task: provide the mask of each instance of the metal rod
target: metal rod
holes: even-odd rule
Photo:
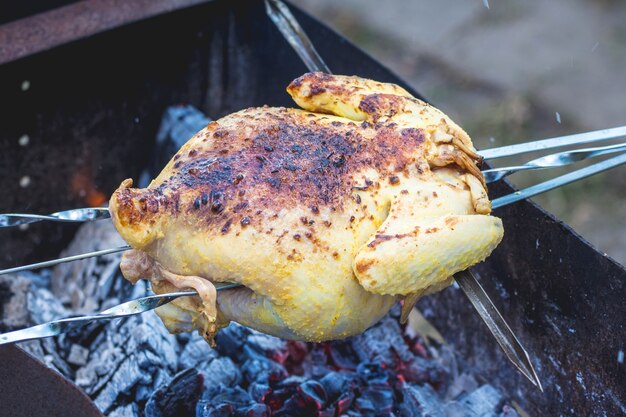
[[[497,181],[513,173],[521,171],[530,170],[545,169],[565,166],[588,159],[626,150],[626,143],[607,146],[572,150],[548,155],[532,160],[522,165],[497,168],[482,171],[486,182],[489,183]]]
[[[331,74],[330,69],[323,60],[304,31],[287,6],[281,0],[265,0],[266,11],[268,15],[280,31],[283,36],[289,43],[307,67],[309,71]]]
[[[81,208],[62,211],[46,215],[28,214],[14,213],[0,214],[0,228],[5,227],[10,227],[42,221],[71,222],[79,222],[92,221],[110,218],[110,213],[108,208],[100,207],[92,208]]]
[[[509,359],[523,375],[543,392],[543,388],[530,359],[528,354],[489,297],[475,277],[470,271],[466,270],[458,273],[454,275],[455,280],[489,329],[504,352]]]
[[[119,247],[96,251],[75,255],[55,259],[12,268],[0,270],[0,275],[5,275],[11,273],[48,267],[63,263],[95,257],[116,253],[131,249],[131,247],[127,245]]]
[[[534,141],[513,145],[479,151],[478,153],[486,160],[501,158],[525,153],[581,144],[615,139],[626,136],[626,126],[617,127],[587,132]]]
[[[97,314],[56,320],[31,327],[11,332],[0,334],[0,345],[5,344],[13,343],[59,335],[87,324],[93,321],[110,320],[140,314],[159,307],[168,303],[180,297],[198,295],[195,290],[172,293],[153,295],[144,297],[120,304]],[[216,285],[216,290],[218,291],[240,287],[240,284],[231,283],[227,283],[222,285]]]
[[[608,159],[604,161],[588,166],[541,183],[515,192],[505,196],[496,199],[492,201],[492,208],[494,209],[526,199],[531,197],[571,183],[616,167],[626,163],[626,154],[622,154]]]

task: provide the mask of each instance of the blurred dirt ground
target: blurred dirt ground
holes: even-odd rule
[[[473,138],[478,149],[597,129],[626,125],[626,1],[610,0],[537,0],[530,2],[510,0],[291,0],[297,5],[323,21],[378,59],[407,81],[413,87],[463,126]],[[621,263],[626,265],[626,166],[608,172],[535,198],[538,203],[570,225],[594,245]],[[519,188],[567,171],[559,171],[516,175],[509,178]],[[509,158],[494,165],[522,161]]]

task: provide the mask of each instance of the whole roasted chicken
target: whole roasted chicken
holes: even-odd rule
[[[399,300],[404,298],[405,314],[418,297],[449,286],[453,274],[485,259],[502,239],[503,231],[500,219],[492,217],[477,154],[467,134],[441,111],[415,98],[400,87],[355,77],[308,73],[292,82],[287,89],[301,109],[267,107],[246,109],[211,123],[188,141],[146,189],[132,188],[132,180],[125,180],[111,198],[110,209],[118,232],[135,249],[125,254],[120,268],[128,280],[149,279],[157,294],[192,287],[200,296],[185,297],[157,311],[169,330],[176,332],[197,329],[211,342],[216,331],[231,320],[282,338],[316,341],[336,339],[360,333],[379,320]],[[221,291],[218,298],[213,284],[222,282],[240,283],[240,288]]]

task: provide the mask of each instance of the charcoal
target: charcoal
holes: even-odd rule
[[[156,137],[158,147],[162,148],[166,147],[165,142],[170,141],[173,149],[167,157],[167,160],[194,135],[212,121],[203,112],[190,105],[179,105],[177,106],[171,106],[166,109],[162,118]],[[164,153],[167,153],[168,149],[163,149]]]
[[[129,404],[127,405],[118,407],[109,413],[107,417],[140,417],[140,413],[136,404]]]
[[[402,390],[403,400],[399,408],[401,416],[410,417],[416,416],[423,417],[445,417],[444,411],[444,405],[433,388],[429,385],[406,384]]]
[[[503,407],[502,411],[499,415],[499,417],[520,417],[515,408],[505,404]]]
[[[73,344],[70,349],[69,356],[68,354],[67,361],[68,363],[81,366],[86,365],[89,354],[89,350],[88,349],[76,344]]]
[[[66,377],[70,378],[74,375],[70,367],[65,360],[61,355],[62,352],[58,350],[54,339],[47,338],[40,341],[44,354],[43,360],[44,364],[49,367],[55,369]]]
[[[291,416],[316,417],[319,411],[317,407],[312,405],[305,402],[301,397],[294,395],[286,400],[283,407],[272,414],[275,416],[284,417]]]
[[[71,349],[72,345],[79,345],[84,347],[88,347],[92,345],[95,339],[105,331],[107,323],[103,321],[94,321],[86,325],[72,330],[59,336],[57,339],[60,349]]]
[[[362,362],[357,368],[357,372],[364,382],[368,383],[366,384],[388,386],[390,382],[389,379],[389,374],[383,369],[381,365],[367,362]]]
[[[226,356],[239,360],[243,354],[243,347],[248,336],[251,332],[251,330],[236,323],[232,323],[227,327],[219,331],[216,337],[216,349],[221,355]]]
[[[42,362],[44,361],[45,354],[40,340],[30,340],[32,341],[21,342],[19,345],[20,348],[24,350],[28,353]]]
[[[287,376],[287,372],[284,366],[258,353],[253,349],[247,346],[244,346],[244,353],[245,361],[242,366],[245,380],[249,382],[253,382],[268,383],[272,377],[282,379]]]
[[[425,359],[419,356],[413,356],[410,362],[404,365],[402,372],[403,375],[407,381],[419,384],[429,383],[434,386],[441,386],[442,388],[446,385],[445,382],[449,378],[449,374],[441,365],[434,361]]]
[[[270,388],[262,398],[265,403],[273,410],[278,412],[281,414],[289,414],[294,412],[299,407],[303,409],[306,405],[302,399],[298,398],[293,398],[301,384],[305,383],[307,379],[300,376],[292,375],[279,380],[270,380]]]
[[[0,332],[10,331],[28,326],[30,323],[30,315],[27,306],[27,300],[28,294],[31,284],[30,280],[20,275],[14,274],[0,276]]]
[[[328,361],[327,356],[322,347],[315,344],[313,348],[304,359],[302,363],[302,370],[305,374],[317,379],[321,378],[329,373],[331,370],[327,363]]]
[[[175,417],[183,415],[189,415],[195,412],[196,405],[201,395],[203,388],[203,376],[194,369],[187,369],[176,374],[171,381],[171,382],[159,388],[151,395],[146,404],[145,409],[145,417]]]
[[[145,400],[156,387],[175,372],[177,361],[177,347],[175,343],[175,337],[167,332],[154,312],[150,312],[123,320],[109,323],[104,334],[94,343],[95,349],[90,357],[90,361],[76,372],[76,383],[90,395],[95,396],[95,402],[100,410],[109,411],[118,401],[135,393],[142,396],[137,401]],[[140,386],[148,386],[151,390],[141,390]]]
[[[248,386],[248,392],[252,400],[261,402],[265,394],[269,391],[270,387],[268,384],[253,382]]]
[[[331,372],[324,376],[320,381],[324,388],[326,392],[328,400],[332,402],[341,394],[347,382],[347,378],[343,374],[339,372]]]
[[[287,393],[283,390],[283,392],[270,389],[263,397],[263,402],[273,411],[280,410],[284,407],[285,402],[289,397],[289,393]]]
[[[36,272],[32,271],[20,271],[14,275],[27,279],[34,287],[41,288],[50,289],[51,283],[51,279],[52,271],[49,269],[43,269]]]
[[[178,343],[179,345],[184,347],[191,339],[194,335],[198,336],[198,332],[184,332],[182,333],[178,333],[175,335]]]
[[[209,346],[205,339],[200,336],[197,332],[191,333],[191,335],[178,359],[178,369],[191,368],[201,368],[207,366],[208,362],[216,358],[218,355],[217,351]]]
[[[308,380],[300,385],[297,392],[300,398],[307,404],[311,406],[315,406],[316,410],[320,410],[325,407],[327,400],[327,395],[325,390],[322,384],[316,381],[312,380]]]
[[[223,385],[219,385],[217,390],[212,395],[207,398],[203,398],[208,406],[216,406],[222,404],[230,404],[236,407],[248,406],[253,403],[253,402],[248,393],[240,387],[228,387]]]
[[[209,363],[198,368],[204,377],[204,383],[207,393],[213,393],[221,385],[228,387],[234,386],[240,383],[242,378],[240,369],[233,362],[229,357],[217,357],[210,361]]]
[[[376,415],[376,408],[370,399],[362,397],[355,399],[355,407],[356,411],[358,411],[361,416],[367,417],[372,416],[372,417]]]
[[[393,410],[395,401],[394,400],[394,389],[390,386],[380,386],[376,387],[368,387],[361,390],[362,398],[367,398],[374,406],[376,410],[380,413],[388,414]]]
[[[460,403],[468,409],[469,413],[472,417],[477,416],[485,417],[496,416],[498,415],[499,406],[503,398],[501,393],[491,385],[485,384],[480,387],[465,397],[459,400]]]
[[[352,406],[356,397],[356,396],[353,390],[347,390],[342,393],[338,399],[336,403],[336,411],[338,415],[341,415],[348,411]]]
[[[79,361],[73,365],[80,365],[81,360],[74,356],[70,357],[72,346],[77,343],[81,345],[85,337],[91,337],[93,328],[99,331],[103,328],[103,323],[91,323],[91,324],[72,331],[55,339],[46,339],[35,343],[40,344],[43,355],[42,359],[47,365],[56,369],[65,376],[70,378],[74,377],[73,372],[68,364],[72,361]],[[47,289],[33,286],[27,297],[27,306],[30,316],[31,324],[37,324],[69,316],[71,312],[65,308],[57,296]]]
[[[246,337],[246,346],[247,346],[266,356],[271,358],[278,362],[283,362],[285,358],[287,350],[287,341],[255,331],[253,331]]]
[[[136,401],[143,404],[153,393],[156,387],[162,386],[168,383],[172,378],[170,371],[166,370],[157,369],[154,370],[148,383],[136,385],[133,391],[131,391],[131,397],[134,393],[134,397]]]
[[[451,401],[445,404],[444,413],[445,417],[471,417],[468,410],[462,405],[456,401]]]
[[[226,403],[214,406],[202,401],[198,403],[196,411],[196,417],[234,417],[236,409],[234,405]]]
[[[394,404],[394,392],[391,384],[391,380],[389,372],[383,369],[381,365],[368,363],[362,363],[357,368],[357,373],[362,380],[361,384],[364,388],[361,388],[361,399],[366,400],[373,405],[378,412],[387,414],[392,411]]]
[[[35,288],[28,294],[27,301],[27,305],[30,315],[32,324],[38,324],[69,316],[71,313],[62,304],[57,297],[52,294],[49,290],[42,288]]]
[[[240,408],[236,410],[235,415],[237,417],[266,417],[270,416],[271,410],[269,410],[268,406],[264,404],[257,403],[249,406]]]
[[[152,372],[140,367],[139,362],[148,354],[144,352],[140,352],[136,354],[132,354],[128,357],[124,358],[119,367],[113,371],[113,375],[102,384],[102,390],[96,394],[95,403],[98,408],[107,412],[113,407],[118,405],[118,401],[123,401],[123,397],[128,397],[132,395],[132,391],[137,389],[138,385],[146,385],[151,384],[152,378]]]
[[[355,370],[358,364],[357,357],[352,347],[352,342],[348,340],[338,341],[332,343],[332,347],[329,351],[329,361],[337,368],[345,370]]]
[[[339,415],[336,410],[335,407],[331,406],[327,408],[323,410],[322,410],[318,413],[318,417],[334,417],[338,415]]]
[[[387,315],[377,324],[360,335],[352,338],[352,346],[360,361],[365,361],[383,364],[386,366],[393,366],[397,365],[396,357],[405,362],[409,362],[414,357],[404,340],[403,335],[397,320]]]
[[[313,344],[308,344],[302,341],[290,340],[287,343],[287,351],[288,353],[287,358],[287,362],[291,362],[291,366],[300,366],[310,352],[311,350],[309,346]]]
[[[465,372],[455,378],[450,385],[446,393],[446,399],[455,399],[459,397],[463,394],[468,394],[478,388],[478,383],[473,375]]]
[[[299,386],[307,381],[307,378],[301,376],[295,375],[291,375],[273,385],[275,388],[280,389],[295,391]]]
[[[116,253],[58,265],[53,268],[51,279],[51,289],[53,294],[65,305],[74,312],[83,313],[89,313],[101,310],[103,301],[111,298],[111,294],[118,298],[122,295],[120,291],[111,292],[115,280],[122,280],[119,276],[119,264],[122,254]],[[59,256],[65,256],[72,254],[100,250],[124,245],[125,243],[111,222],[87,222],[80,227],[71,244]],[[131,284],[126,282],[126,292],[130,291]]]

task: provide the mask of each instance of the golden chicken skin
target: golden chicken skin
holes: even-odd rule
[[[356,77],[309,73],[293,81],[286,89],[301,109],[267,107],[246,109],[212,122],[188,141],[146,189],[132,188],[132,180],[125,180],[110,200],[110,209],[117,231],[135,249],[125,254],[120,268],[128,280],[149,279],[157,294],[192,287],[200,296],[183,298],[157,310],[170,332],[198,330],[210,341],[217,330],[231,320],[277,337],[310,341],[338,339],[362,332],[383,317],[397,300],[404,299],[404,317],[419,297],[450,285],[453,274],[485,259],[503,238],[501,219],[492,217],[477,154],[468,135],[442,112],[415,98],[400,87]],[[213,283],[236,282],[243,287],[216,292]]]

